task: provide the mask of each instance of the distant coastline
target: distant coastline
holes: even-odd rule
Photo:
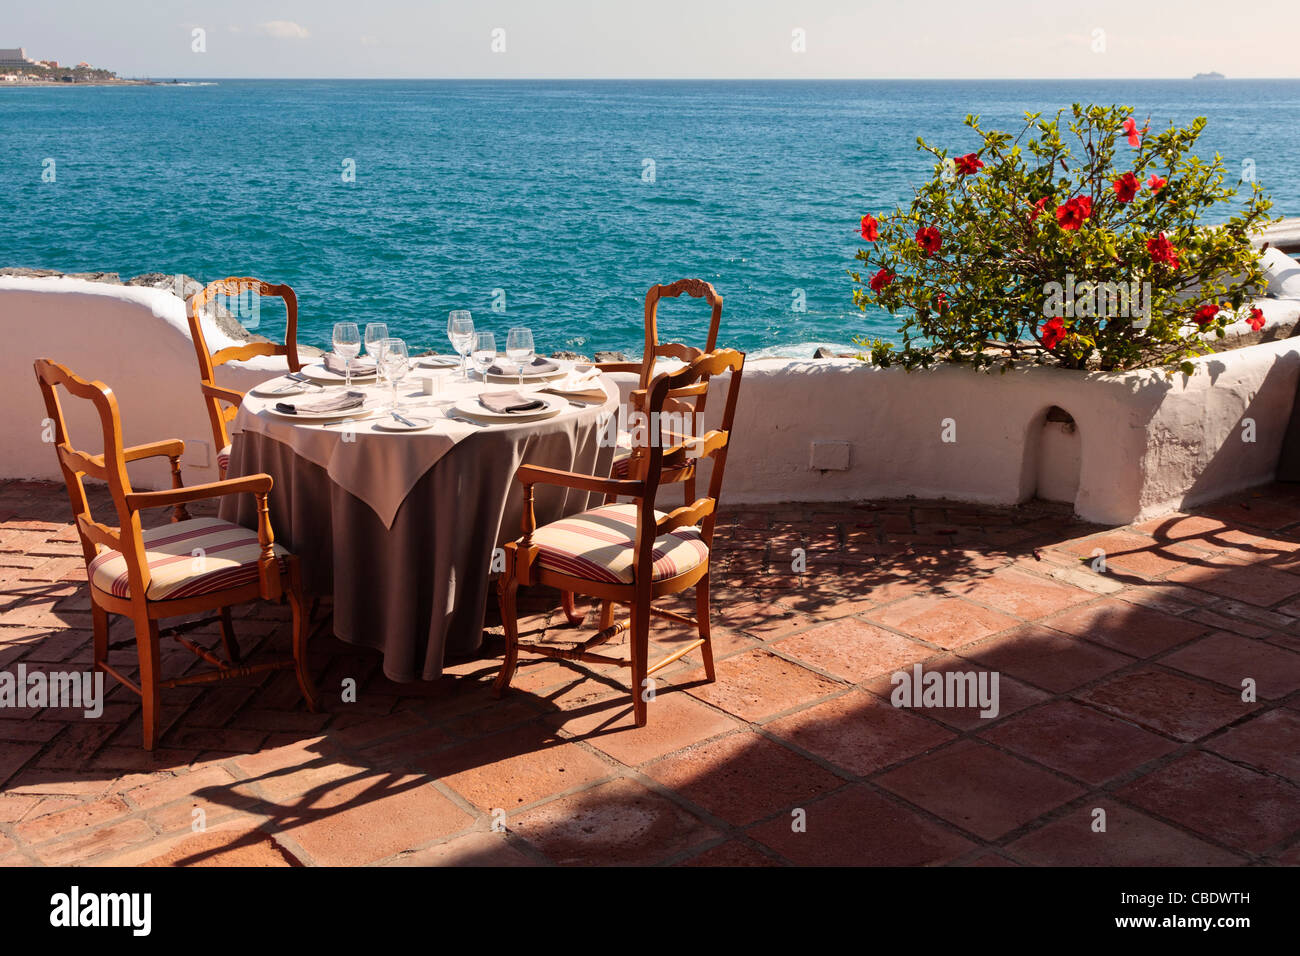
[[[25,78],[0,81],[0,89],[22,87],[26,88],[39,87],[69,88],[80,87],[127,86],[146,86],[163,85],[159,81],[117,78],[105,79],[67,81],[54,79],[31,79]]]

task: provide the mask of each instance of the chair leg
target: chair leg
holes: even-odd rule
[[[293,635],[292,651],[295,665],[295,672],[300,689],[309,711],[314,713],[318,711],[318,702],[317,693],[308,669],[307,654],[307,644],[310,630],[309,625],[309,616],[305,611],[303,599],[300,592],[300,586],[296,573],[286,594],[291,607]]]
[[[146,751],[155,750],[160,732],[160,690],[159,685],[160,667],[159,628],[156,620],[135,618],[135,626],[139,664],[138,680],[141,691],[143,746]]]
[[[241,661],[239,644],[234,629],[229,607],[222,607],[220,611],[220,622],[222,642],[227,656],[227,660],[236,665]]]
[[[634,604],[631,610],[631,632],[629,644],[630,652],[635,725],[640,728],[646,725],[648,717],[648,702],[646,698],[647,687],[648,653],[650,614],[650,605],[648,600]]]
[[[599,630],[604,630],[612,626],[614,619],[615,604],[609,600],[604,600],[602,604],[599,622]]]
[[[580,613],[576,609],[575,594],[570,591],[561,591],[562,605],[562,609],[570,626],[579,626],[585,619],[585,612]]]
[[[510,684],[518,664],[518,626],[516,600],[518,584],[515,568],[515,550],[507,547],[506,568],[498,583],[498,594],[501,618],[505,635],[505,651],[500,671],[494,683],[493,691],[495,696],[501,697]]]
[[[709,578],[706,574],[696,584],[696,613],[699,637],[704,641],[701,647],[701,654],[705,670],[707,683],[716,680],[713,652],[711,644],[710,627],[710,607]]]
[[[107,610],[92,602],[93,646],[93,664],[96,669],[105,662],[107,657],[110,621]]]

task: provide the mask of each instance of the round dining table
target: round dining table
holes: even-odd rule
[[[480,649],[493,572],[502,570],[502,545],[520,534],[522,491],[514,476],[521,463],[607,476],[615,453],[609,422],[618,412],[618,384],[590,371],[579,394],[571,363],[562,362],[551,382],[537,381],[522,388],[525,398],[540,387],[572,388],[569,395],[542,394],[560,410],[550,416],[473,414],[479,394],[515,389],[513,376],[483,383],[477,374],[465,382],[459,369],[421,369],[419,362],[399,385],[395,410],[390,385],[353,381],[350,394],[364,396],[365,407],[325,419],[285,413],[282,402],[296,406],[342,394],[345,388],[317,378],[298,394],[288,376],[268,381],[247,393],[235,419],[229,478],[264,472],[274,479],[269,509],[276,540],[300,559],[304,590],[311,597],[332,597],[333,631],[342,640],[381,651],[385,676],[399,682],[439,677],[446,659],[471,656]],[[554,486],[538,485],[534,502],[539,525],[601,504],[600,496]],[[220,517],[256,528],[253,496],[223,497]],[[418,428],[410,430],[393,412]]]

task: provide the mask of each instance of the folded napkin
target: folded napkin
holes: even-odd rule
[[[353,359],[351,365],[351,371],[353,375],[367,375],[375,373],[376,365],[373,358],[363,358],[359,357]],[[343,358],[331,352],[324,355],[323,364],[327,370],[340,375],[345,375],[345,363]]]
[[[521,413],[539,410],[547,407],[546,403],[540,399],[532,398],[516,390],[511,391],[487,392],[479,394],[479,400],[482,405],[489,410],[496,413]]]
[[[318,415],[345,411],[361,407],[366,399],[364,393],[353,391],[348,391],[328,397],[300,402],[278,402],[275,406],[276,411],[286,414]]]
[[[574,396],[592,399],[604,400],[606,395],[600,383],[600,370],[591,368],[584,372],[572,371],[562,379],[550,382],[547,386],[540,391],[566,396]]]
[[[559,370],[559,365],[554,362],[538,355],[532,362],[525,365],[525,374],[533,375],[554,372]],[[507,361],[505,364],[498,362],[488,369],[489,374],[500,376],[518,374],[515,364]]]

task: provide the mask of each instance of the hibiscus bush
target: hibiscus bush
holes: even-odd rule
[[[1263,287],[1263,273],[1249,236],[1268,220],[1269,201],[1256,184],[1239,197],[1240,182],[1228,186],[1220,157],[1208,163],[1191,153],[1206,119],[1156,133],[1139,126],[1130,108],[1075,105],[1048,118],[1031,112],[1019,134],[983,129],[977,115],[965,122],[983,141],[978,151],[955,157],[919,138],[917,146],[935,156],[934,176],[919,188],[910,206],[880,217],[863,215],[854,295],[860,309],[873,303],[900,317],[901,348],[878,340],[855,340],[873,362],[916,368],[943,359],[985,367],[1003,358],[1025,358],[1075,368],[1114,370],[1163,365],[1191,370],[1187,357],[1211,350],[1208,340],[1240,317],[1260,328],[1263,316],[1249,304]]]

